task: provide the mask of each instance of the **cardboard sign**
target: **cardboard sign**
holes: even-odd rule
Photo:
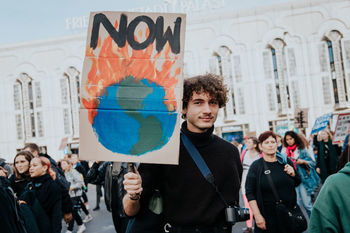
[[[178,164],[180,127],[180,116],[182,104],[184,37],[185,29],[185,15],[179,14],[104,12],[95,12],[90,14],[86,53],[84,63],[81,88],[82,92],[80,111],[80,158],[90,160],[174,164]]]
[[[332,113],[328,113],[330,114],[326,114],[316,119],[315,123],[310,134],[313,134],[323,130],[326,128],[332,116]]]
[[[334,139],[333,138],[333,143],[338,143],[344,140],[348,133],[349,135],[350,131],[350,113],[346,113],[344,114],[339,114],[338,117],[336,125]]]

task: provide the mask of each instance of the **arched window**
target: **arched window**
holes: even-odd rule
[[[297,74],[295,53],[293,48],[288,48],[285,42],[278,38],[272,41],[267,47],[267,48],[263,53],[263,58],[264,72],[266,80],[266,89],[269,106],[269,110],[273,111],[277,110],[278,113],[282,115],[288,114],[288,110],[294,105],[294,108],[299,107],[300,103],[300,97],[298,85],[298,82],[296,78]]]
[[[80,72],[74,67],[69,67],[62,77],[60,81],[61,95],[61,100],[63,107],[63,114],[64,134],[68,135],[72,135],[74,137],[79,137],[79,116],[80,94]]]
[[[23,119],[24,119],[22,95],[22,90],[21,83],[18,81],[17,80],[13,87],[14,89],[14,101],[15,117],[16,125],[17,139],[19,140],[23,140],[24,136]]]
[[[228,47],[224,46],[220,46],[217,52],[214,52],[212,58],[210,62],[210,72],[220,75],[224,78],[225,83],[229,89],[229,100],[224,109],[224,116],[226,120],[232,120],[234,115],[239,114],[245,114],[245,109],[243,93],[243,89],[236,84],[240,83],[242,80],[241,66],[240,55],[232,55],[232,51]],[[232,68],[234,68],[234,73],[232,69]]]
[[[346,47],[347,43],[343,41],[343,35],[339,31],[333,30],[324,36],[323,40],[319,47],[320,57],[320,66],[322,74],[322,79],[323,99],[325,104],[334,104],[335,108],[340,109],[347,107],[348,97],[348,88],[345,74],[345,70],[344,57],[345,59],[350,55],[346,53],[349,51]],[[345,46],[345,49],[342,47]]]
[[[31,138],[42,137],[44,136],[43,126],[42,111],[41,112],[42,102],[40,84],[39,82],[35,82],[28,74],[22,72],[13,87],[14,89],[14,102],[15,116],[17,135],[18,140],[26,140]]]

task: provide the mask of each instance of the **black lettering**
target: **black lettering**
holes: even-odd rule
[[[129,25],[127,31],[127,38],[128,42],[133,49],[137,50],[141,50],[147,48],[149,44],[153,43],[153,42],[155,38],[155,25],[153,21],[150,17],[146,16],[137,16]],[[144,42],[140,43],[136,41],[134,37],[134,33],[136,28],[140,22],[145,22],[147,25],[149,30],[149,34],[147,38]]]
[[[127,21],[127,16],[123,14],[121,14],[119,24],[119,31],[116,30],[116,29],[104,14],[100,13],[95,15],[94,18],[91,37],[90,46],[91,48],[96,49],[98,41],[99,32],[100,24],[102,23],[105,28],[110,36],[111,36],[115,43],[117,43],[118,47],[124,47],[126,42]]]
[[[161,16],[159,16],[156,21],[156,49],[159,53],[162,50],[166,42],[168,41],[171,48],[171,51],[176,54],[180,53],[180,37],[181,21],[182,21],[181,17],[178,17],[174,23],[175,24],[174,29],[174,33],[172,33],[171,29],[172,28],[168,27],[164,35],[163,33],[164,29],[164,18]]]
[[[158,17],[155,24],[151,18],[147,16],[137,16],[127,27],[127,17],[125,14],[121,14],[119,24],[119,32],[116,29],[105,15],[101,13],[94,15],[90,44],[91,49],[96,49],[98,42],[100,24],[102,24],[107,31],[109,35],[119,47],[124,47],[127,39],[129,44],[133,49],[137,50],[141,50],[146,48],[152,43],[156,40],[156,49],[159,53],[163,48],[168,41],[172,52],[176,54],[180,53],[180,36],[181,24],[182,20],[179,16],[174,23],[174,30],[172,31],[169,25],[164,34],[164,18],[161,16]],[[142,22],[146,23],[149,30],[149,34],[145,41],[141,42],[136,41],[134,34],[137,26]]]

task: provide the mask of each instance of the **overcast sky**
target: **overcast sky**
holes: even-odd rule
[[[208,13],[214,14],[220,11],[229,9],[236,10],[291,1],[292,0],[9,0],[2,2],[0,12],[0,47],[8,44],[60,37],[85,32],[86,30],[82,22],[88,18],[90,11],[155,11],[182,12],[187,10],[187,14],[203,14],[205,9]]]

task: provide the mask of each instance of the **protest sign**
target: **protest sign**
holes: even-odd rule
[[[177,164],[179,151],[180,117],[182,102],[184,38],[185,28],[185,14],[102,12],[93,12],[90,16],[87,41],[87,45],[82,77],[81,94],[82,100],[80,108],[80,158],[88,160],[116,161],[169,164]]]
[[[350,131],[350,113],[346,113],[344,114],[339,114],[338,117],[336,125],[334,139],[333,138],[333,143],[338,143],[344,140],[348,133],[349,135]]]
[[[327,113],[329,114],[326,114],[316,119],[315,123],[312,129],[311,134],[313,134],[323,130],[326,128],[332,116],[332,113]]]

